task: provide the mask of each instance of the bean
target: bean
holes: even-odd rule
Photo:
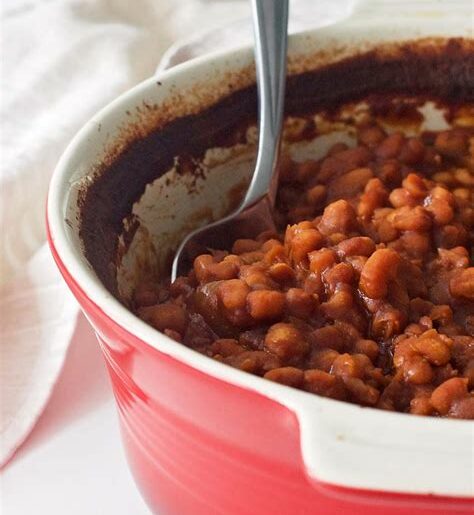
[[[452,404],[449,413],[450,416],[454,418],[465,419],[474,419],[474,396],[471,394],[470,396],[466,396],[462,398],[455,400]]]
[[[338,356],[340,356],[339,352],[330,348],[325,349],[317,349],[312,352],[308,363],[311,368],[322,370],[329,373],[330,372],[334,362]]]
[[[455,158],[458,157],[466,151],[468,142],[465,133],[448,130],[439,133],[436,138],[434,145],[437,151],[441,153],[442,155]]]
[[[320,232],[313,228],[301,231],[294,235],[289,246],[289,254],[291,259],[295,264],[299,264],[305,262],[309,253],[321,247],[323,243],[323,238]]]
[[[350,198],[363,191],[368,181],[373,177],[373,171],[369,168],[365,167],[363,168],[357,168],[344,174],[332,181],[330,183],[327,189],[327,197],[330,201],[338,199]]]
[[[446,336],[438,334],[436,330],[432,329],[432,330],[427,331],[414,341],[414,349],[432,364],[439,366],[448,363],[450,359],[450,348],[452,344],[452,340]]]
[[[314,369],[304,371],[304,387],[306,390],[319,395],[336,399],[343,400],[346,396],[345,388],[341,379],[335,376],[320,370]]]
[[[338,232],[346,234],[352,229],[354,229],[356,225],[356,214],[353,207],[345,200],[339,200],[330,204],[325,208],[322,219],[318,226],[318,228],[322,234],[326,235]]]
[[[307,293],[301,288],[291,288],[285,293],[286,301],[286,308],[289,315],[303,319],[309,318],[317,307],[317,302],[314,296]]]
[[[141,282],[135,290],[133,297],[134,303],[137,308],[142,307],[151,306],[159,302],[158,293],[156,284],[152,282]]]
[[[231,365],[244,371],[256,374],[263,375],[269,371],[280,367],[281,365],[277,357],[269,353],[262,351],[244,351],[244,352],[226,357],[226,362]]]
[[[249,286],[243,281],[239,279],[222,280],[218,285],[216,291],[218,303],[227,319],[234,325],[244,324],[247,317],[247,313],[246,304],[247,296],[251,291]]]
[[[359,353],[364,354],[370,358],[372,362],[376,361],[379,355],[379,347],[374,340],[360,338],[356,342],[354,347],[354,351]]]
[[[194,262],[194,270],[197,280],[202,284],[213,281],[232,279],[238,276],[238,267],[234,261],[221,261],[220,263],[216,263],[212,255],[204,254],[197,257]]]
[[[306,199],[308,203],[314,206],[321,206],[324,201],[326,197],[327,191],[326,187],[324,185],[318,184],[307,191],[306,195]]]
[[[417,138],[409,138],[404,144],[401,149],[399,157],[400,161],[406,164],[413,165],[419,163],[423,160],[425,153],[425,147],[421,140]]]
[[[349,238],[343,241],[337,245],[337,253],[344,257],[347,256],[364,256],[369,257],[375,250],[375,245],[372,239],[362,236],[356,236],[358,237]]]
[[[413,198],[418,199],[424,198],[428,192],[428,188],[423,179],[419,174],[411,173],[403,180],[402,185],[403,187]]]
[[[268,379],[275,382],[289,386],[296,387],[302,386],[304,379],[304,372],[298,368],[292,367],[282,367],[271,370],[264,375],[264,378]]]
[[[352,401],[362,405],[371,406],[376,405],[378,401],[380,396],[380,392],[374,387],[366,383],[359,378],[351,377],[345,377],[343,380],[346,388]]]
[[[438,412],[442,415],[447,415],[454,401],[467,396],[467,379],[463,378],[451,378],[439,385],[433,392],[431,396],[431,403]]]
[[[323,327],[316,329],[311,333],[310,338],[313,346],[317,348],[325,348],[325,347],[339,351],[343,350],[345,346],[345,339],[343,334],[336,326],[332,325],[328,325]]]
[[[273,264],[269,269],[268,272],[272,279],[273,279],[279,283],[287,283],[293,281],[295,278],[295,273],[293,269],[286,263],[281,262]]]
[[[327,269],[333,266],[336,262],[337,257],[335,251],[331,249],[324,248],[317,251],[312,252],[308,255],[310,266],[310,271],[314,273],[321,274]]]
[[[138,312],[140,317],[145,320],[156,329],[162,331],[166,329],[170,329],[180,333],[184,331],[187,319],[186,313],[183,307],[173,303],[165,303],[163,304],[140,308]]]
[[[417,206],[413,208],[403,207],[396,210],[390,218],[390,220],[396,229],[404,231],[425,231],[430,229],[432,222],[430,216],[424,208],[420,206]]]
[[[369,257],[362,271],[359,284],[360,289],[367,295],[372,298],[376,299],[385,297],[387,293],[389,283],[396,277],[398,266],[400,262],[400,256],[392,250],[388,249],[378,249]]]
[[[259,321],[264,320],[273,320],[282,316],[285,306],[285,295],[281,292],[270,290],[258,290],[249,293],[247,296],[247,303],[249,312],[252,318]]]
[[[368,181],[362,194],[357,208],[359,216],[366,217],[371,216],[377,208],[382,207],[388,199],[388,192],[379,178],[373,178]]]
[[[215,341],[210,347],[213,354],[218,354],[224,357],[227,357],[240,354],[246,351],[235,339],[227,339],[223,338]]]
[[[405,139],[405,138],[401,132],[395,132],[383,140],[375,150],[376,154],[379,158],[386,159],[398,157],[398,156],[402,149]]]
[[[358,133],[358,141],[364,145],[371,147],[375,147],[385,139],[386,135],[385,131],[381,127],[374,125],[376,126],[371,126],[367,127],[359,128]]]
[[[256,241],[251,239],[239,239],[234,242],[232,249],[232,254],[240,254],[257,250],[261,248],[261,242]]]
[[[459,298],[465,298],[470,300],[474,300],[474,266],[460,271],[453,276],[450,281],[449,285],[449,289],[452,295]]]
[[[274,354],[285,362],[288,362],[292,360],[301,358],[309,351],[309,344],[302,334],[297,328],[290,324],[284,323],[279,323],[270,327],[265,337],[265,347]]]

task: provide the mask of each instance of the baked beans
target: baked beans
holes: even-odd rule
[[[401,132],[388,133],[376,123],[367,124],[358,129],[358,143],[353,149],[342,143],[334,145],[321,160],[295,163],[286,155],[281,160],[281,178],[275,217],[281,224],[280,233],[235,241],[230,251],[218,249],[196,257],[192,269],[173,284],[144,281],[136,287],[132,307],[141,318],[170,337],[214,359],[278,383],[328,397],[367,406],[422,415],[474,419],[474,271],[472,256],[474,217],[474,131],[460,128],[410,137]]]

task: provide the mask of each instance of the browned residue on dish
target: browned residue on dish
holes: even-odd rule
[[[117,253],[117,260],[120,262],[122,258],[126,253],[136,233],[140,226],[140,222],[138,218],[132,213],[125,218],[123,225],[123,230],[121,234],[122,240],[122,244],[118,246]]]
[[[384,120],[387,124],[405,128],[413,127],[417,128],[423,123],[424,119],[423,114],[419,111],[419,107],[424,103],[424,99],[420,97],[416,98],[406,98],[402,99],[398,98],[389,99],[375,95],[367,100],[370,106],[370,112],[374,118]]]
[[[108,150],[102,164],[95,172],[95,180],[80,195],[81,224],[80,235],[84,244],[85,254],[99,277],[110,291],[116,294],[117,243],[124,218],[130,214],[133,205],[143,194],[145,187],[174,166],[176,156],[184,156],[192,162],[199,162],[208,148],[219,146],[231,146],[243,141],[247,128],[254,123],[257,111],[253,67],[248,67],[238,73],[230,73],[218,81],[197,83],[191,90],[172,92],[168,100],[159,106],[145,103],[130,115],[131,119]],[[373,49],[361,46],[357,55],[349,47],[337,47],[303,58],[290,58],[289,71],[294,74],[288,78],[285,110],[287,115],[298,116],[324,111],[328,116],[344,103],[372,98],[389,99],[400,95],[434,100],[450,106],[451,115],[467,103],[474,101],[474,41],[459,39],[428,39],[400,44],[387,44]],[[186,165],[185,173],[195,174],[197,169]],[[398,114],[389,109],[387,115],[398,118]],[[309,123],[307,137],[313,131]],[[414,110],[409,116],[415,121]]]

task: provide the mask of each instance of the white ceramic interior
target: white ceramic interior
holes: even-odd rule
[[[78,233],[77,191],[89,182],[96,165],[106,153],[125,124],[141,122],[136,110],[144,101],[151,105],[168,106],[170,118],[192,113],[216,101],[228,92],[222,86],[222,78],[241,69],[241,87],[253,81],[251,49],[246,48],[239,51],[208,56],[180,65],[159,75],[159,88],[156,77],[142,83],[116,100],[90,120],[69,145],[59,163],[52,179],[48,203],[48,220],[52,239],[61,260],[90,299],[115,321],[153,347],[189,365],[228,382],[256,391],[285,405],[297,415],[300,424],[302,452],[308,475],[322,481],[348,487],[400,492],[468,497],[473,496],[474,472],[474,422],[413,416],[365,408],[320,397],[264,380],[214,361],[172,341],[137,318],[105,289],[84,257]],[[133,209],[143,223],[119,269],[119,287],[124,296],[128,296],[140,270],[136,259],[157,263],[177,243],[183,231],[189,228],[189,219],[207,205],[217,217],[229,207],[224,193],[248,175],[253,161],[255,134],[250,130],[247,144],[229,150],[211,149],[206,156],[207,170],[196,195],[189,197],[185,177],[166,186],[164,178],[156,179]],[[336,25],[292,37],[290,44],[290,72],[314,69],[325,59],[327,63],[349,55],[355,50],[367,50],[381,43],[432,36],[445,37],[457,36],[472,37],[472,27],[469,15],[469,2],[456,2],[464,8],[443,16],[433,8],[431,12],[413,13],[410,18],[391,19],[384,15],[355,16]],[[316,141],[289,145],[289,151],[298,159],[321,154],[334,136],[324,136]],[[426,110],[426,123],[433,128],[441,128],[446,121],[428,106]],[[187,101],[169,110],[170,102],[178,94]],[[345,136],[350,142],[350,127],[342,127]],[[224,173],[233,166],[234,174]],[[142,128],[145,134],[153,124]],[[164,198],[164,188],[169,198]]]

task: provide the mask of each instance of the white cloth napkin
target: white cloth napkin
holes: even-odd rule
[[[1,247],[0,258],[0,419],[0,466],[5,464],[28,435],[45,406],[62,366],[77,318],[78,308],[61,279],[45,245],[44,209],[49,178],[62,151],[71,137],[94,112],[125,90],[153,73],[162,56],[160,70],[208,51],[236,46],[251,40],[250,5],[244,0],[110,0],[3,0],[1,29],[2,65],[0,208]],[[356,0],[292,0],[291,31],[330,23],[349,14]],[[200,32],[189,39],[179,40],[187,34],[196,34],[196,27]],[[178,40],[164,55],[165,49]]]

